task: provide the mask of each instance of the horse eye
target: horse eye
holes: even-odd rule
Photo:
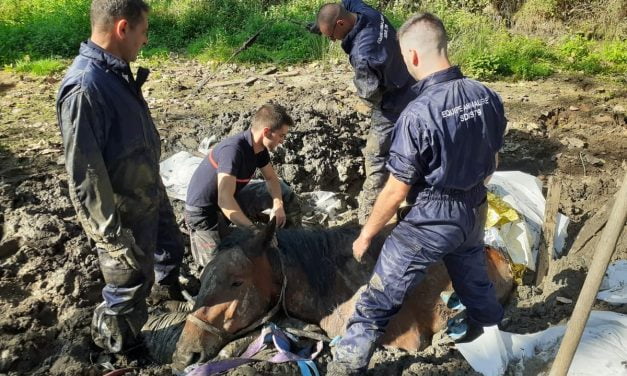
[[[232,285],[230,286],[235,288],[240,286],[244,283],[241,281],[235,281],[231,284]]]

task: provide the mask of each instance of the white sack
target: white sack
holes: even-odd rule
[[[524,371],[525,365],[532,362],[536,368],[539,361],[547,363],[554,359],[565,331],[565,325],[559,325],[537,333],[529,334],[515,334],[487,328],[486,332],[475,340],[469,343],[457,344],[456,347],[475,371],[491,376],[503,376],[509,362],[517,362],[518,371]],[[568,375],[587,376],[612,376],[627,375],[627,368],[625,364],[627,357],[627,315],[606,311],[593,311],[587,323],[580,343],[576,352],[571,366]]]
[[[543,195],[541,182],[535,176],[518,171],[496,171],[488,184],[488,189],[509,204],[522,216],[523,220],[503,225],[499,231],[501,238],[507,246],[507,250],[514,263],[526,265],[530,270],[535,270],[536,258],[539,246],[541,230],[544,219],[545,199]],[[566,230],[569,220],[566,216],[558,213],[556,219],[556,231],[554,243],[554,255],[558,256],[561,252],[566,238]]]

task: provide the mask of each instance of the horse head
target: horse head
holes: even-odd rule
[[[216,257],[205,266],[201,275],[201,286],[192,312],[187,318],[173,356],[173,369],[182,370],[188,365],[198,362],[205,362],[214,357],[223,346],[233,339],[257,327],[270,318],[269,313],[275,313],[279,306],[281,298],[283,277],[281,270],[273,270],[271,261],[278,253],[270,252],[276,229],[274,218],[265,228],[256,230],[236,229],[222,240],[216,251]]]

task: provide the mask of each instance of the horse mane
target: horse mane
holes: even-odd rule
[[[347,226],[328,229],[286,229],[277,231],[278,247],[288,266],[296,266],[304,273],[312,289],[322,297],[330,294],[333,290],[336,273],[348,260],[353,258],[352,253],[352,243],[358,236],[359,228],[354,226]]]

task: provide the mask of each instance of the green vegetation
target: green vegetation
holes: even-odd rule
[[[9,69],[17,72],[28,73],[32,73],[36,75],[45,76],[57,72],[62,71],[67,65],[57,59],[42,59],[31,61],[30,57],[27,55],[20,60],[12,64],[7,67]]]
[[[487,80],[508,77],[515,79],[531,79],[548,76],[558,71],[573,71],[591,74],[627,74],[627,45],[624,24],[627,7],[621,0],[592,0],[594,6],[583,0],[427,0],[420,2],[421,10],[431,11],[441,16],[449,32],[451,57],[468,75]],[[142,52],[145,58],[163,59],[173,52],[215,64],[226,61],[238,47],[261,30],[254,44],[233,59],[240,63],[259,63],[290,64],[321,59],[344,58],[341,49],[320,37],[309,34],[302,25],[314,19],[315,13],[324,0],[151,0],[150,43]],[[89,0],[0,0],[0,64],[13,70],[45,74],[61,69],[58,59],[75,55],[80,42],[89,36]],[[374,5],[384,4],[386,14],[397,27],[414,11],[415,2],[404,1],[365,0]],[[586,3],[588,8],[578,9]],[[573,16],[566,20],[566,14]]]

